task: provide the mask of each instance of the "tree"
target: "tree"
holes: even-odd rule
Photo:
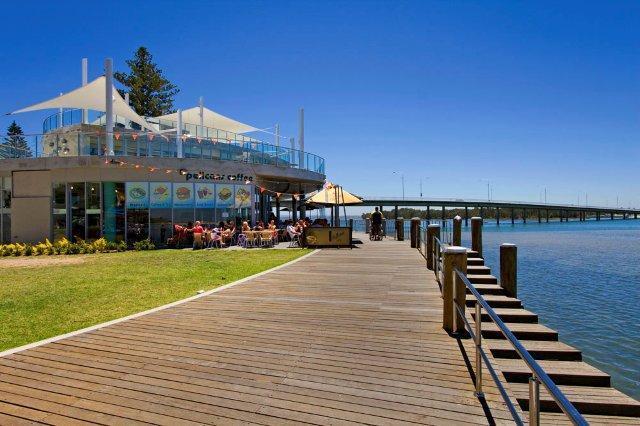
[[[173,98],[180,90],[165,78],[156,64],[152,62],[153,57],[145,47],[139,47],[135,53],[133,58],[126,61],[130,70],[129,74],[122,72],[118,72],[114,73],[114,78],[120,83],[128,89],[130,102],[132,107],[139,115],[152,117],[167,114],[173,112]],[[120,91],[121,95],[124,95],[123,91]]]
[[[13,121],[7,129],[7,133],[1,146],[0,147],[0,157],[9,158],[16,158],[33,157],[32,151],[28,144],[21,127],[14,121]]]

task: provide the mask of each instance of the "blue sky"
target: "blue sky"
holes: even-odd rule
[[[4,20],[0,28],[0,111],[7,112],[71,89],[80,84],[80,60],[89,57],[90,79],[102,73],[103,58],[113,56],[116,69],[124,69],[124,62],[140,44],[148,47],[168,78],[181,88],[175,105],[190,108],[201,94],[210,108],[261,128],[280,122],[284,135],[296,135],[297,107],[305,106],[307,150],[326,157],[328,178],[359,194],[399,196],[401,189],[398,172],[404,173],[407,196],[418,196],[420,178],[424,178],[424,194],[432,196],[486,198],[486,179],[492,182],[494,199],[537,200],[546,186],[549,202],[584,202],[587,192],[590,204],[627,205],[640,206],[637,172],[640,155],[640,2],[403,1],[179,2],[10,2],[3,5]],[[14,117],[28,132],[39,133],[44,113],[31,113]],[[0,127],[3,131],[12,118],[1,116]]]

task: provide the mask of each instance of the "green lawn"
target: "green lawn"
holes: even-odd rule
[[[306,254],[309,250],[240,250],[216,251],[166,250],[85,255],[84,262],[77,264],[24,267],[8,266],[7,258],[0,258],[0,350],[11,348],[142,311],[194,295],[199,289],[208,290],[273,267]],[[37,258],[45,261],[47,256]]]

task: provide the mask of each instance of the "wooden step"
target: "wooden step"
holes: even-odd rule
[[[467,258],[481,258],[478,253],[479,252],[475,251],[468,249],[467,252]]]
[[[577,409],[582,414],[593,414],[619,416],[627,416],[640,417],[640,402],[635,400],[613,388],[607,387],[569,386],[559,386],[561,391]],[[510,383],[508,386],[518,401],[523,410],[528,411],[529,403],[529,388],[528,383]],[[560,408],[552,398],[548,391],[544,386],[540,386],[540,405],[541,411],[556,412],[561,412]]]
[[[523,309],[495,308],[494,310],[502,320],[503,322],[522,323],[538,323],[538,315],[527,310]],[[487,312],[483,309],[481,318],[483,322],[486,321],[490,321],[490,318]],[[475,320],[475,313],[472,309],[471,314]]]
[[[483,265],[469,265],[468,263],[467,268],[467,274],[478,275],[490,275],[491,273],[491,268],[488,267]]]
[[[558,332],[541,324],[523,323],[506,323],[506,325],[511,332],[520,340],[558,341]],[[491,322],[482,322],[482,337],[489,339],[504,339],[504,336],[495,323]]]
[[[619,426],[634,425],[640,425],[640,420],[632,417],[596,415],[584,415],[586,421],[591,425],[615,425]],[[540,412],[540,424],[545,425],[552,425],[556,426],[572,425],[564,413],[552,413]]]
[[[557,385],[586,386],[609,387],[611,384],[610,376],[594,367],[582,361],[555,361],[541,360],[539,363],[545,371]],[[526,383],[531,375],[529,367],[520,359],[495,359],[496,364],[508,382]]]
[[[520,342],[525,348],[535,359],[540,360],[582,361],[582,352],[560,341],[548,341],[520,340]],[[497,358],[519,359],[520,357],[510,343],[503,339],[485,339],[483,343],[489,347],[493,356]]]
[[[511,308],[513,309],[522,307],[522,302],[518,299],[509,297],[502,295],[488,295],[483,297],[492,308]],[[475,296],[471,295],[466,295],[466,302],[467,306],[472,307],[474,306],[476,301]]]
[[[467,277],[469,281],[473,284],[497,284],[497,278],[494,276],[490,274],[483,274],[479,275],[473,274],[467,274]]]
[[[484,260],[481,258],[469,258],[468,256],[467,261],[468,268],[470,266],[484,266]]]
[[[475,289],[482,295],[501,295],[505,293],[504,289],[500,286],[496,284],[474,284]],[[472,292],[467,288],[467,294],[469,294]]]

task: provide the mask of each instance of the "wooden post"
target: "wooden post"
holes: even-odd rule
[[[427,268],[432,271],[434,267],[433,262],[433,254],[435,247],[434,238],[440,238],[440,225],[434,224],[430,224],[427,228],[427,248],[426,252],[427,256]]]
[[[469,207],[465,206],[465,219],[464,217],[465,223],[465,227],[469,226],[468,225],[468,221],[469,217],[468,212],[468,208]]]
[[[471,250],[476,251],[479,257],[482,257],[482,233],[483,219],[480,217],[472,217],[471,220],[471,237],[472,245]]]
[[[450,333],[464,331],[464,321],[458,313],[454,306],[454,298],[461,306],[463,313],[465,308],[466,288],[462,283],[455,283],[457,277],[454,276],[454,269],[458,269],[462,272],[466,274],[467,266],[467,248],[456,246],[443,247],[442,255],[443,273],[442,285],[443,305],[443,328]],[[474,222],[472,217],[472,228]],[[456,284],[454,290],[454,283]]]
[[[456,215],[453,219],[452,240],[452,244],[455,246],[461,246],[461,236],[462,218],[458,215]]]
[[[441,218],[443,222],[446,218],[445,206],[442,206],[442,214]]]
[[[404,241],[404,218],[400,217],[396,219],[396,240],[399,241]]]
[[[500,224],[500,207],[496,207],[496,225],[499,226]]]
[[[410,234],[410,242],[411,248],[419,248],[419,236],[420,218],[416,217],[415,217],[411,219]]]
[[[399,213],[398,211],[399,209],[397,205],[394,208],[394,219],[398,219],[398,215]]]
[[[500,286],[504,289],[507,296],[517,298],[517,245],[505,243],[500,246]]]
[[[428,204],[427,206],[427,219],[430,223],[431,217],[430,207]]]

